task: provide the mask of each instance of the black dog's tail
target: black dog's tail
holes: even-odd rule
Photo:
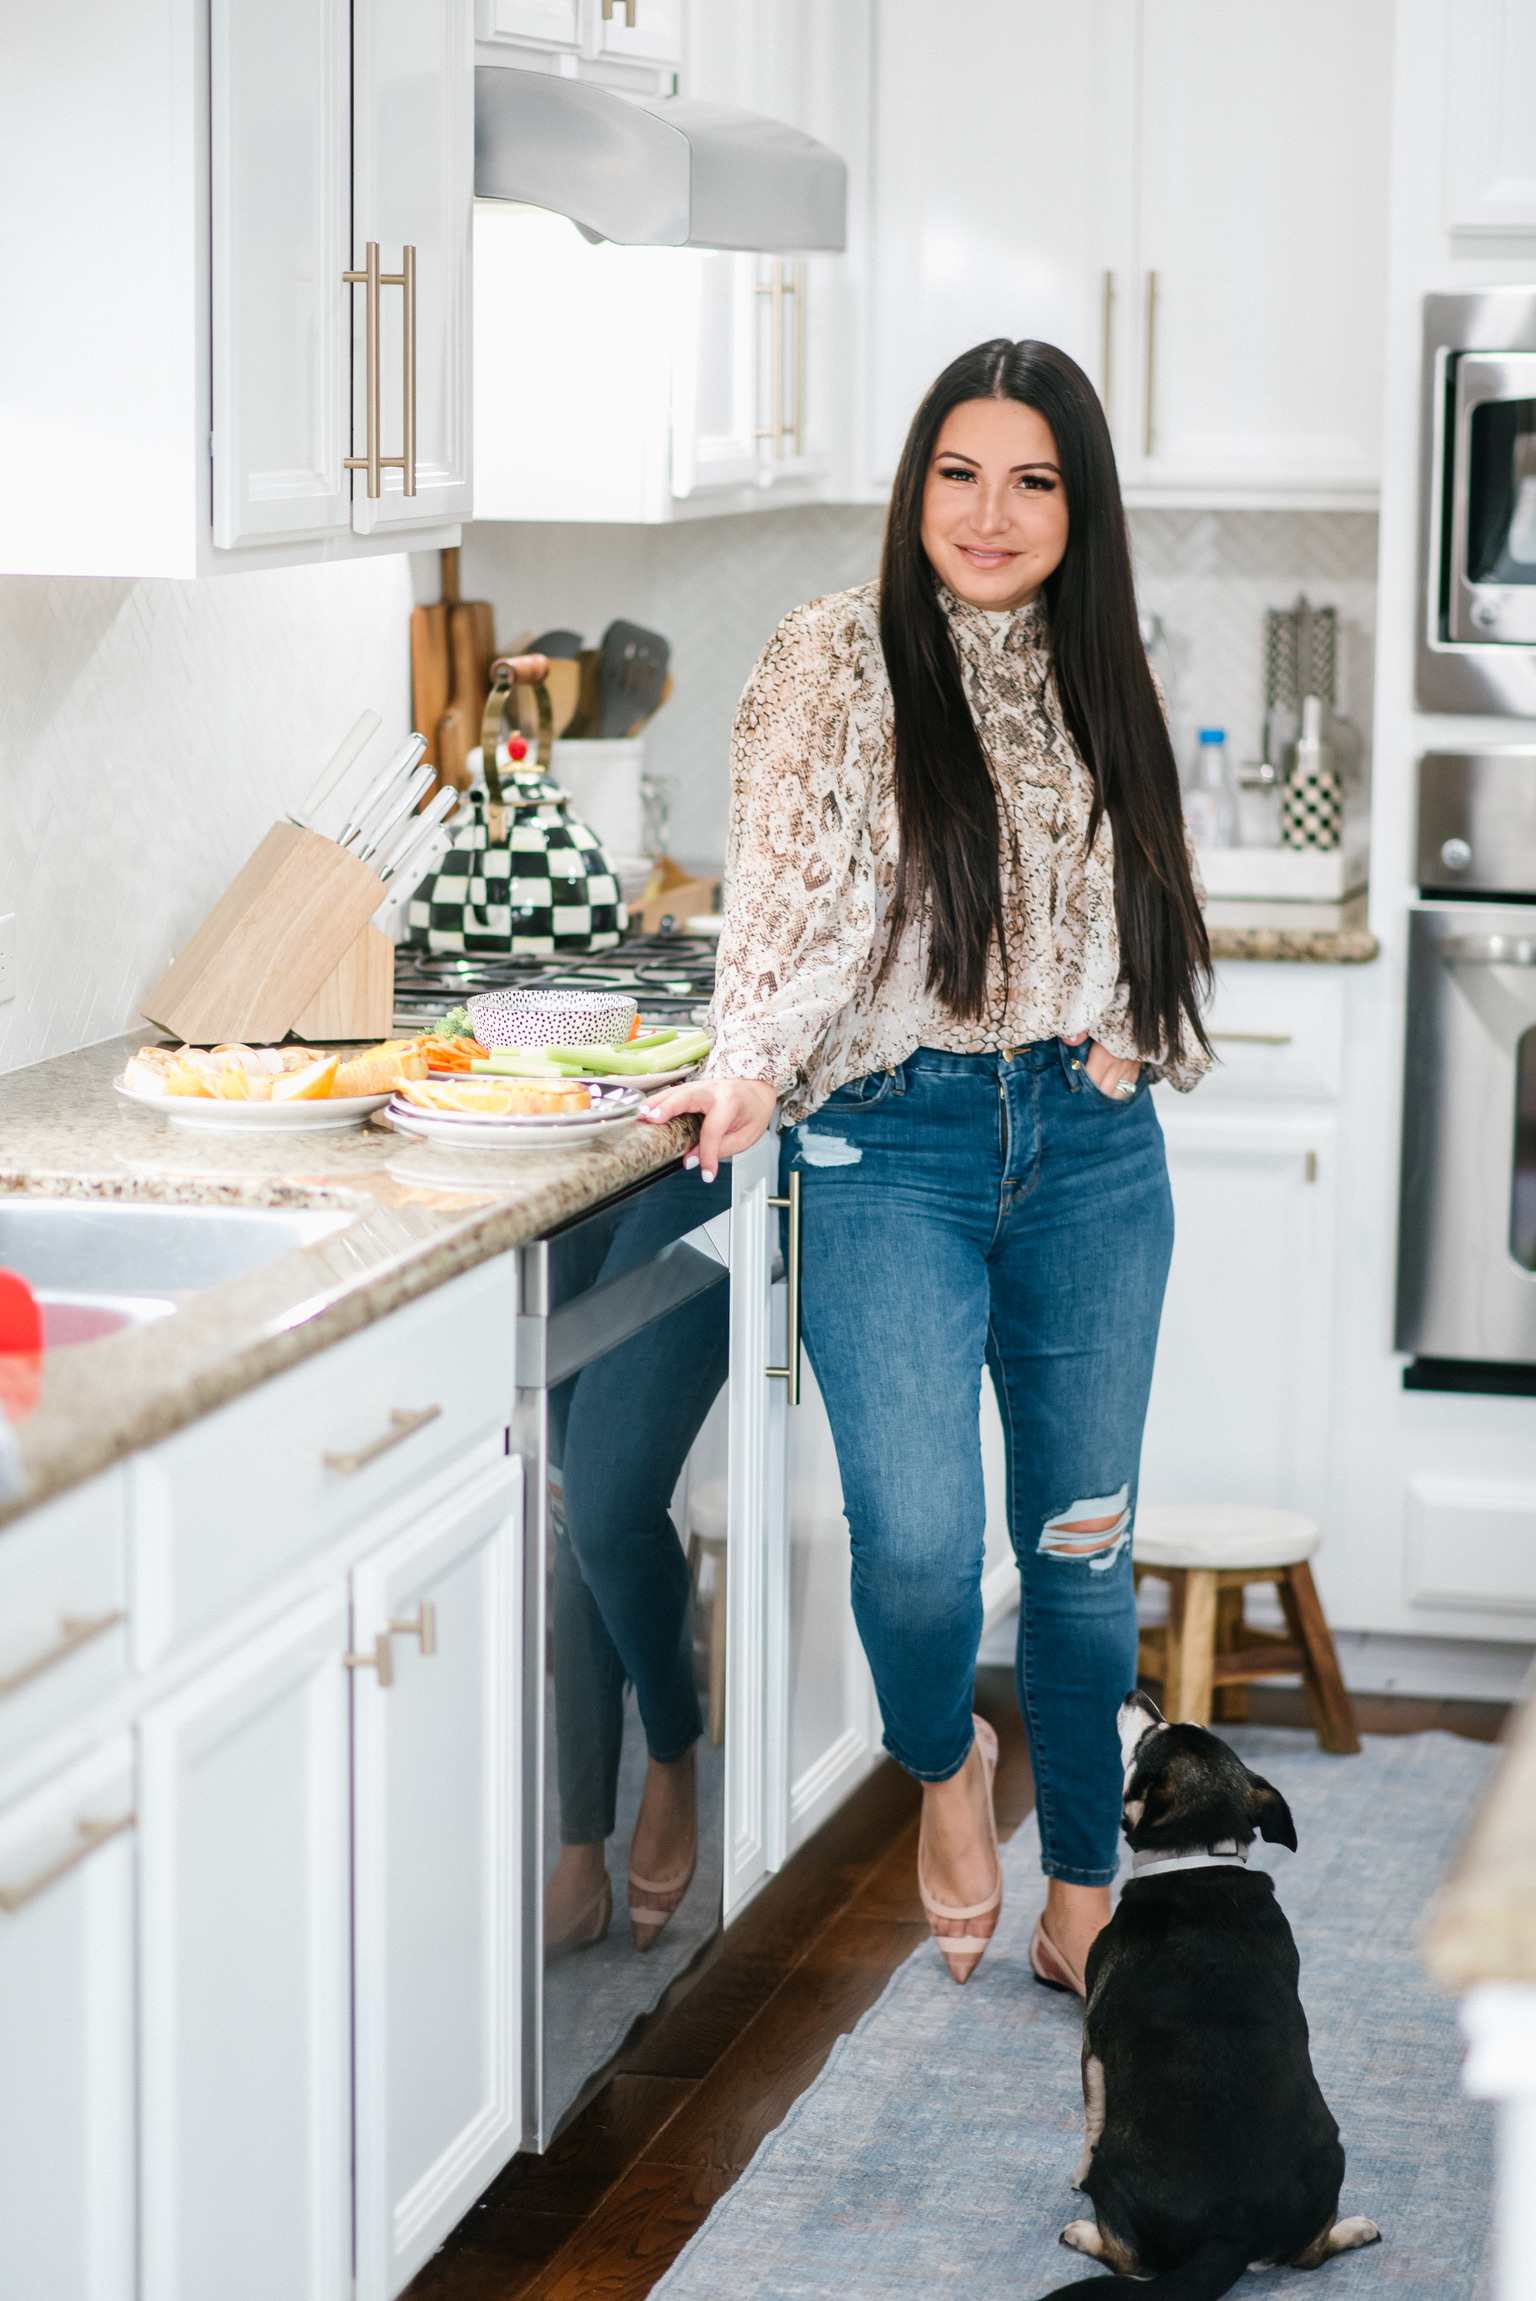
[[[1111,2301],[1111,2297],[1140,2301],[1218,2301],[1234,2287],[1248,2266],[1247,2248],[1235,2241],[1211,2238],[1176,2269],[1143,2280],[1120,2275],[1070,2283],[1043,2297],[1043,2301]]]

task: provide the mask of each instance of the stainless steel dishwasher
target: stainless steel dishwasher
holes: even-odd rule
[[[750,1785],[764,1763],[763,1676],[754,1664],[765,1597],[767,1448],[782,1419],[768,1346],[773,1267],[767,1145],[707,1186],[679,1168],[521,1251],[517,1398],[511,1442],[524,1461],[526,1506],[523,1738],[524,2146],[541,2150],[600,2084],[627,2037],[710,1944],[732,1899],[726,1816],[762,1802]],[[680,1907],[645,1947],[632,1932],[626,1901],[630,1853],[651,1754],[664,1761],[697,1724],[698,1865]],[[724,1702],[728,1642],[738,1683]]]

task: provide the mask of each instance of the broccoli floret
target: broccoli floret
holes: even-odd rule
[[[474,1033],[467,1006],[461,1004],[447,1012],[438,1028],[438,1035],[448,1039],[454,1036],[474,1037]]]

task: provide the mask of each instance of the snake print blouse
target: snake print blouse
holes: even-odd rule
[[[785,618],[751,675],[735,718],[725,917],[710,1026],[716,1037],[706,1076],[770,1081],[783,1093],[785,1120],[802,1120],[850,1078],[899,1065],[919,1046],[971,1054],[1088,1032],[1116,1057],[1136,1060],[1120,969],[1109,823],[1101,822],[1091,852],[1084,849],[1092,792],[1089,775],[1064,724],[1056,694],[1043,603],[1020,608],[1006,624],[940,590],[960,655],[964,687],[1005,807],[1002,878],[1010,989],[994,954],[988,1018],[961,1022],[925,986],[926,938],[920,915],[911,919],[882,981],[899,845],[893,766],[893,708],[878,631],[878,585],[870,584],[806,604]],[[1182,1090],[1193,1086],[1207,1065],[1196,1048],[1178,1064],[1155,1066]]]

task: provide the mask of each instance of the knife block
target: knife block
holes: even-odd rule
[[[189,1044],[276,1043],[292,1032],[325,1039],[378,1039],[388,1035],[392,1021],[393,944],[368,922],[384,896],[383,882],[351,853],[317,833],[283,821],[274,825],[159,983],[140,1004],[147,1019]]]

